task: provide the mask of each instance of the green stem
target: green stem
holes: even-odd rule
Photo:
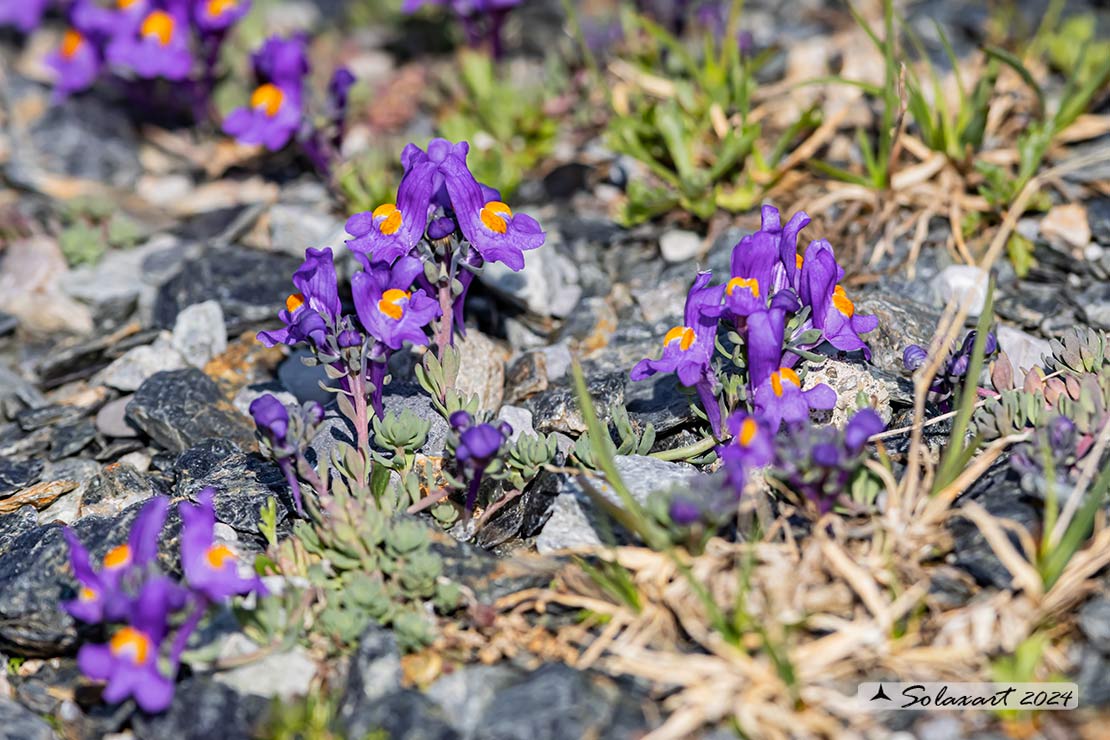
[[[650,453],[650,456],[662,460],[669,461],[684,460],[707,452],[714,448],[718,443],[716,439],[710,436],[690,445],[682,447]]]

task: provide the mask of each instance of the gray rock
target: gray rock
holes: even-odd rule
[[[329,239],[338,231],[343,232],[344,221],[338,219],[328,212],[326,202],[317,204],[294,202],[281,202],[273,205],[269,211],[269,219],[272,248],[303,260],[306,247],[320,247],[332,244]]]
[[[115,360],[95,377],[93,381],[126,392],[135,391],[149,378],[159,372],[176,370],[186,367],[185,360],[173,346],[169,333],[162,333],[153,344],[133,348]]]
[[[108,516],[114,515],[133,505],[144,501],[157,494],[157,490],[149,479],[130,465],[125,463],[117,463],[106,467],[92,479],[82,497],[81,516],[95,515]]]
[[[506,354],[503,349],[479,331],[470,328],[464,338],[455,342],[460,358],[460,367],[455,387],[465,396],[473,394],[479,398],[479,410],[496,412],[502,403],[505,381],[505,364]]]
[[[808,366],[802,386],[807,390],[820,383],[828,384],[837,394],[837,404],[828,415],[828,422],[839,428],[843,428],[859,406],[857,402],[857,395],[861,392],[868,398],[865,405],[877,411],[884,422],[889,424],[892,416],[891,399],[903,395],[899,386],[893,379],[881,377],[871,372],[867,366],[827,358],[820,366]]]
[[[244,541],[262,544],[258,526],[260,519],[259,510],[272,497],[278,500],[278,523],[284,522],[293,506],[292,497],[284,477],[278,467],[255,454],[249,455],[243,453],[228,439],[208,439],[180,454],[172,467],[176,480],[174,490],[175,496],[194,499],[200,491],[210,486],[216,490],[213,502],[218,522],[229,525]]]
[[[1043,357],[1051,354],[1051,348],[1048,341],[1031,335],[1028,333],[1000,323],[995,332],[997,337],[1000,349],[1006,353],[1012,367],[1015,380],[1020,386],[1020,379],[1024,377],[1026,372],[1033,367],[1043,367]]]
[[[545,367],[548,381],[555,381],[565,376],[569,370],[573,359],[568,344],[564,342],[559,342],[555,344],[545,347],[540,350],[544,356],[546,363]]]
[[[38,481],[44,465],[43,461],[39,459],[18,460],[7,457],[0,457],[0,498],[6,497]]]
[[[546,244],[542,247],[525,253],[525,268],[516,273],[500,263],[488,263],[479,275],[479,280],[494,292],[540,316],[566,317],[573,311],[582,295],[578,269],[575,263],[557,251],[554,244]]]
[[[227,334],[222,310],[218,302],[210,300],[188,306],[180,311],[176,319],[172,337],[172,346],[184,358],[185,362],[195,367],[202,368],[210,360],[227,350]]]
[[[243,416],[250,416],[250,404],[262,395],[273,395],[288,408],[295,409],[300,405],[296,397],[292,394],[282,390],[273,383],[256,386],[246,386],[238,392],[231,403]]]
[[[245,450],[255,446],[254,425],[226,401],[216,384],[199,370],[190,368],[157,373],[143,383],[127,406],[126,418],[158,443],[172,452],[180,452],[207,438],[213,437],[230,440]]]
[[[995,517],[1010,519],[1032,532],[1041,526],[1039,507],[1022,494],[1017,481],[1010,468],[1008,459],[1003,459],[978,479],[957,502],[962,503],[969,500],[976,501]],[[1009,571],[999,560],[975,524],[963,518],[954,517],[948,526],[954,539],[953,557],[955,565],[969,573],[979,584],[1002,589],[1011,587],[1012,577]],[[1021,547],[1015,535],[1008,534],[1017,551],[1021,553]]]
[[[127,438],[138,437],[139,431],[128,423],[126,417],[126,408],[133,396],[127,395],[107,403],[98,411],[95,421],[96,427],[99,432],[107,437],[116,438]]]
[[[944,307],[953,301],[969,307],[968,318],[978,317],[985,305],[989,276],[987,272],[976,266],[964,265],[950,265],[934,278],[932,285],[937,305]]]
[[[5,308],[18,319],[24,329],[43,333],[64,332],[80,335],[88,334],[93,328],[92,314],[86,306],[72,299],[62,291],[59,282],[68,270],[67,262],[56,241],[49,236],[36,236],[8,242],[0,263],[0,295],[4,296]]]
[[[531,411],[525,408],[511,405],[506,405],[501,407],[497,417],[497,421],[502,421],[508,423],[512,428],[512,433],[509,441],[514,442],[523,434],[535,434],[533,423],[533,417]]]
[[[135,248],[123,250],[110,249],[96,265],[77,267],[61,277],[59,284],[65,293],[76,300],[91,307],[97,316],[108,314],[127,316],[138,303],[151,300],[157,285],[144,274],[143,264],[153,255],[168,247],[178,249],[176,241],[157,238]]]
[[[7,168],[8,176],[13,182],[38,191],[49,176],[62,176],[94,181],[124,189],[132,189],[141,172],[138,156],[139,146],[134,130],[127,116],[119,106],[92,96],[74,96],[59,104],[47,106],[43,115],[33,122],[27,131],[13,131],[13,146]]]
[[[1083,651],[1078,662],[1079,666],[1078,674],[1074,679],[1079,688],[1079,695],[1084,706],[1095,707],[1104,707],[1110,703],[1110,658],[1092,650]]]
[[[33,383],[27,380],[4,365],[0,363],[0,409],[5,408],[9,403],[16,402],[24,406],[33,408],[41,406],[46,404],[46,400]]]
[[[1093,240],[1105,247],[1110,247],[1110,196],[1101,196],[1088,201],[1087,208],[1088,220]]]
[[[1098,650],[1104,654],[1110,654],[1110,598],[1104,595],[1100,595],[1090,600],[1079,610],[1078,623],[1080,629],[1089,642]]]
[[[303,349],[296,349],[278,366],[277,377],[282,386],[294,396],[298,402],[313,401],[326,405],[334,401],[334,395],[320,388],[321,383],[333,388],[338,387],[338,381],[329,379],[323,365],[308,366],[301,359],[312,355],[310,351]]]
[[[393,739],[430,740],[457,738],[458,734],[448,723],[437,705],[418,691],[400,689],[401,674],[400,655],[392,632],[372,623],[360,638],[359,647],[350,664],[347,681],[338,712],[338,721],[349,737],[362,737],[371,732],[384,731]]]
[[[36,408],[28,409],[18,414],[16,418],[19,425],[23,430],[28,432],[60,424],[67,424],[79,420],[83,415],[83,410],[72,406],[56,405],[49,405]]]
[[[132,730],[137,740],[164,740],[168,738],[183,740],[211,740],[215,738],[242,738],[259,737],[269,713],[270,701],[261,697],[240,694],[233,689],[208,678],[192,677],[176,685],[173,704],[164,712],[153,716],[137,711],[132,720]]]
[[[1087,322],[1099,329],[1110,330],[1110,283],[1101,281],[1094,281],[1089,287],[1076,297],[1076,301],[1083,316]]]
[[[639,710],[622,712],[618,705],[622,698],[622,688],[612,683],[603,684],[601,678],[560,663],[545,664],[502,690],[496,701],[489,704],[479,721],[480,737],[491,740],[560,740],[564,738],[603,737],[628,737],[640,735],[646,731],[646,725]]]
[[[291,276],[301,263],[300,259],[274,253],[238,247],[210,248],[198,256],[184,261],[177,275],[161,285],[153,309],[154,320],[166,329],[174,325],[177,315],[184,307],[207,300],[215,300],[220,304],[231,334],[240,331],[250,323],[274,319],[292,289]]]
[[[568,378],[529,398],[523,405],[532,411],[537,431],[543,433],[557,431],[577,436],[586,430],[585,422],[581,415],[576,394]],[[600,418],[608,418],[609,409],[624,403],[627,371],[611,373],[591,373],[586,376],[587,389],[594,403]]]
[[[58,737],[48,724],[42,719],[19,704],[7,698],[0,696],[0,740],[53,740]]]
[[[905,347],[911,343],[928,347],[941,315],[931,307],[893,291],[875,287],[860,291],[855,299],[856,311],[861,314],[873,314],[880,320],[877,329],[863,337],[872,351],[872,363],[885,371],[897,374],[904,373],[902,358]]]
[[[536,549],[543,554],[570,547],[600,545],[603,541],[599,532],[614,527],[575,478],[563,476],[555,498],[551,516],[536,539]],[[616,462],[617,469],[630,493],[638,503],[644,504],[652,493],[678,486],[688,486],[698,474],[694,467],[643,456],[617,456]],[[615,491],[600,478],[592,479],[593,488],[614,506],[621,507],[621,500]]]
[[[286,651],[268,654],[263,657],[232,669],[216,672],[213,676],[214,680],[231,688],[241,695],[253,695],[268,698],[277,698],[288,701],[308,694],[317,672],[318,665],[301,646],[295,646]],[[256,653],[261,647],[240,633],[233,633],[225,642],[220,651],[220,659],[234,658]]]
[[[425,692],[426,696],[439,706],[465,740],[479,737],[483,730],[480,723],[487,708],[498,700],[502,691],[521,680],[521,671],[505,665],[493,665],[466,665],[437,679]]]
[[[3,337],[14,332],[18,325],[18,319],[14,316],[6,312],[0,311],[0,337]]]
[[[660,248],[663,259],[670,263],[681,263],[695,258],[702,249],[702,239],[696,232],[676,229],[672,229],[663,233],[659,241]]]
[[[79,484],[76,489],[63,495],[52,504],[38,513],[38,521],[42,524],[57,522],[71,524],[78,518],[84,495],[90,484],[101,471],[101,467],[97,462],[81,458],[74,458],[48,464],[44,469],[42,477],[44,481],[71,480]]]
[[[76,454],[86,447],[96,436],[96,427],[91,421],[82,420],[74,423],[54,427],[51,431],[51,450],[49,456],[49,460],[59,460]]]

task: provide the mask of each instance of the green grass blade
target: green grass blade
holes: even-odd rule
[[[1087,498],[1068,526],[1059,544],[1043,561],[1041,571],[1046,588],[1051,588],[1062,574],[1068,563],[1090,534],[1095,519],[1101,509],[1110,487],[1110,466],[1106,466],[1102,471],[1095,483],[1087,493]]]
[[[1040,85],[1036,82],[1031,73],[1018,57],[1003,49],[992,46],[986,46],[983,51],[989,56],[1012,68],[1034,92],[1037,99],[1037,116],[1040,121],[1044,119],[1046,110],[1044,93]]]

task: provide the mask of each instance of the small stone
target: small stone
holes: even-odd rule
[[[545,365],[548,381],[555,381],[565,376],[570,369],[573,359],[567,342],[560,342],[540,349],[545,358]]]
[[[134,713],[132,720],[132,731],[136,740],[164,740],[171,737],[180,740],[210,740],[214,738],[246,738],[262,736],[272,702],[259,696],[238,693],[232,688],[210,678],[194,676],[183,681],[176,686],[173,702],[166,711],[158,714]]]
[[[60,405],[49,405],[25,410],[17,416],[17,422],[24,431],[31,431],[59,424],[71,423],[79,419],[82,415],[80,410],[72,407]]]
[[[133,348],[115,360],[95,377],[94,381],[125,392],[135,391],[149,378],[158,372],[176,370],[186,366],[185,360],[173,346],[170,335],[164,331],[152,344]]]
[[[582,434],[586,429],[574,388],[565,380],[528,399],[524,406],[532,411],[537,430],[541,433],[556,431],[574,435]],[[627,370],[613,373],[598,373],[586,375],[587,389],[596,406],[600,418],[608,417],[609,409],[624,403]]]
[[[216,681],[232,688],[242,695],[252,695],[289,701],[308,694],[317,672],[317,664],[301,646],[295,646],[288,651],[273,653],[235,668],[216,672],[213,676]],[[254,654],[260,647],[241,633],[233,633],[220,649],[220,660]]]
[[[496,420],[508,423],[512,428],[512,433],[510,436],[510,441],[515,443],[521,435],[527,434],[531,435],[535,435],[532,412],[525,408],[510,405],[506,405],[501,407]]]
[[[191,368],[157,373],[148,378],[139,388],[127,406],[126,418],[168,450],[178,452],[186,449],[207,438],[222,438],[232,441],[243,449],[252,449],[256,445],[253,424],[226,401],[215,383],[199,370]]]
[[[1007,355],[1013,370],[1013,376],[1016,380],[1023,378],[1029,369],[1044,366],[1044,356],[1051,355],[1051,348],[1049,342],[1020,330],[1000,323],[995,332],[1000,348]]]
[[[76,454],[86,447],[96,436],[96,427],[91,421],[80,421],[74,424],[55,427],[52,434],[50,460],[59,460]]]
[[[460,367],[455,386],[464,398],[472,394],[478,397],[478,409],[495,413],[502,403],[505,381],[505,361],[508,355],[503,349],[479,331],[471,328],[463,339],[456,339],[456,346],[460,359]]]
[[[107,403],[98,411],[95,421],[96,427],[99,432],[107,437],[116,438],[130,438],[137,437],[139,433],[137,429],[129,424],[126,419],[126,408],[133,396],[127,395]]]
[[[177,316],[172,334],[172,345],[187,363],[195,367],[202,368],[214,357],[226,351],[228,344],[223,312],[218,302],[211,300],[185,307]]]
[[[525,252],[525,267],[516,273],[501,263],[488,263],[479,274],[479,280],[493,291],[540,316],[566,317],[573,311],[582,295],[578,268],[571,260],[558,252],[553,244],[545,244],[542,248]],[[548,235],[550,241],[552,234],[549,230]]]
[[[934,278],[932,285],[936,301],[942,307],[954,301],[969,307],[968,318],[977,318],[985,307],[989,276],[985,271],[978,267],[966,265],[950,265]]]
[[[52,522],[71,524],[79,517],[83,496],[89,485],[101,471],[101,467],[97,462],[81,458],[75,458],[48,464],[44,469],[41,479],[49,481],[72,481],[78,484],[74,490],[64,494],[48,507],[39,511],[39,524],[48,524]]]
[[[1091,231],[1086,207],[1078,202],[1069,204],[1053,206],[1041,221],[1040,226],[1041,233],[1046,239],[1059,245],[1081,250],[1091,241]]]
[[[1094,647],[1104,654],[1110,655],[1110,598],[1103,595],[1094,598],[1087,602],[1079,611],[1078,620],[1079,628]]]
[[[329,212],[326,204],[284,203],[275,203],[269,210],[270,240],[273,248],[290,255],[303,259],[306,246],[324,245],[334,243],[328,239],[338,230],[342,231],[344,222],[338,220]]]
[[[564,475],[555,497],[551,516],[536,539],[536,548],[542,555],[570,547],[602,545],[598,530],[605,515],[574,478]],[[615,461],[616,467],[625,485],[634,499],[641,504],[645,504],[652,493],[689,485],[698,472],[691,466],[644,456],[616,456]],[[608,501],[618,507],[622,506],[620,498],[612,488],[601,479],[595,478],[592,483],[596,491]]]
[[[1089,201],[1087,205],[1087,212],[1090,230],[1094,241],[1105,247],[1110,247],[1110,196],[1102,196]]]
[[[898,386],[890,381],[882,380],[863,366],[828,358],[819,366],[807,368],[803,384],[804,389],[808,390],[820,383],[828,384],[837,394],[837,404],[831,411],[829,421],[833,426],[843,429],[857,408],[873,408],[885,423],[889,423],[892,416],[891,395],[901,395]],[[857,404],[857,397],[861,391],[867,399],[863,406]]]
[[[54,740],[58,737],[47,723],[35,714],[9,698],[0,695],[0,740]]]
[[[659,241],[660,249],[664,260],[670,263],[679,263],[694,259],[702,249],[702,238],[695,232],[675,229],[663,233]]]
[[[11,494],[34,483],[39,477],[45,465],[41,459],[16,460],[8,457],[0,457],[0,498]]]
[[[9,242],[0,262],[0,295],[4,296],[4,307],[19,320],[21,326],[28,330],[39,332],[70,332],[76,334],[87,334],[93,329],[93,321],[89,309],[63,293],[59,286],[59,281],[69,268],[56,241],[47,237],[36,237]]]
[[[125,463],[116,463],[107,466],[90,482],[83,496],[80,510],[82,516],[95,515],[109,516],[114,515],[133,505],[145,501],[158,493],[151,481],[133,467]]]

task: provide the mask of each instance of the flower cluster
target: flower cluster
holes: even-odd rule
[[[283,328],[260,332],[257,338],[267,345],[307,345],[341,390],[340,410],[347,409],[358,436],[357,447],[368,460],[368,403],[378,418],[384,420],[383,390],[387,380],[389,358],[407,345],[429,345],[428,328],[436,322],[435,339],[441,355],[453,341],[455,329],[463,329],[463,306],[471,281],[486,261],[500,261],[516,271],[524,266],[524,251],[541,247],[545,235],[537,222],[527,215],[514,213],[495,191],[477,182],[466,165],[468,144],[436,139],[424,150],[410,144],[401,155],[404,172],[395,201],[349,218],[346,228],[353,237],[346,242],[362,268],[350,278],[354,312],[343,311],[332,249],[307,249],[304,264],[293,274],[294,291],[279,314]],[[285,448],[288,414],[276,399],[263,397],[252,406],[252,415],[275,449]],[[278,460],[285,459],[287,479],[298,464],[291,455],[275,453]],[[299,487],[293,490],[299,505]]]
[[[69,27],[57,49],[49,56],[47,63],[55,72],[55,93],[60,99],[90,87],[105,69],[129,78],[143,80],[163,79],[187,84],[183,89],[193,106],[204,106],[210,96],[221,47],[229,31],[250,9],[250,0],[76,0],[68,10]],[[0,14],[0,23],[8,20],[26,31],[38,23],[45,3],[33,1],[4,3],[17,8],[17,17],[6,19]]]
[[[630,376],[637,381],[662,372],[675,372],[681,384],[696,389],[715,436],[721,438],[721,385],[713,360],[718,346],[718,331],[721,321],[730,326],[738,347],[732,358],[746,370],[746,408],[774,435],[783,423],[790,425],[807,421],[810,410],[830,410],[836,403],[835,391],[822,383],[803,391],[801,378],[794,368],[803,352],[825,342],[843,352],[861,351],[866,359],[871,354],[861,335],[877,327],[876,317],[859,315],[840,282],[845,274],[837,263],[831,245],[825,240],[812,241],[803,255],[797,252],[798,233],[810,222],[806,213],[796,213],[784,227],[774,206],[763,207],[761,230],[742,239],[732,250],[729,281],[712,287],[710,272],[699,273],[687,297],[683,324],[666,332],[661,357],[637,363]]]
[[[488,43],[492,54],[496,59],[503,55],[503,48],[501,35],[504,23],[509,11],[521,4],[522,0],[403,0],[402,11],[409,14],[414,13],[426,6],[449,6],[462,23],[469,45],[476,47]]]
[[[931,397],[943,411],[949,410],[952,398],[963,384],[969,369],[977,331],[971,330],[966,336],[958,348],[953,348],[939,369],[930,388]],[[914,372],[924,364],[928,356],[928,351],[920,345],[911,344],[903,351],[903,364],[907,371]],[[988,332],[984,343],[984,359],[989,360],[998,350],[998,342],[993,332]]]
[[[211,605],[221,603],[233,596],[253,593],[264,596],[265,590],[257,576],[241,577],[238,558],[230,548],[214,539],[213,489],[206,489],[197,496],[197,504],[182,503],[179,507],[182,523],[180,553],[185,582],[179,583],[160,572],[157,562],[159,537],[170,506],[167,497],[154,497],[141,509],[132,527],[127,543],[111,548],[103,558],[99,568],[93,566],[88,551],[71,529],[62,530],[69,546],[72,567],[79,586],[76,598],[61,605],[72,617],[88,624],[116,625],[108,644],[86,644],[80,648],[77,659],[80,670],[89,678],[106,682],[103,698],[112,704],[133,696],[142,710],[153,713],[165,710],[173,698],[175,676],[190,637]]]
[[[305,85],[310,69],[306,50],[307,40],[302,34],[288,38],[275,36],[268,38],[252,56],[253,88],[247,104],[234,109],[223,120],[223,131],[243,144],[264,146],[271,151],[278,151],[296,139],[319,173],[330,177],[333,165],[339,158],[344,136],[349,92],[356,79],[348,68],[340,67],[334,71],[319,116],[310,116],[309,99]],[[319,120],[321,125],[312,125],[311,120]]]

